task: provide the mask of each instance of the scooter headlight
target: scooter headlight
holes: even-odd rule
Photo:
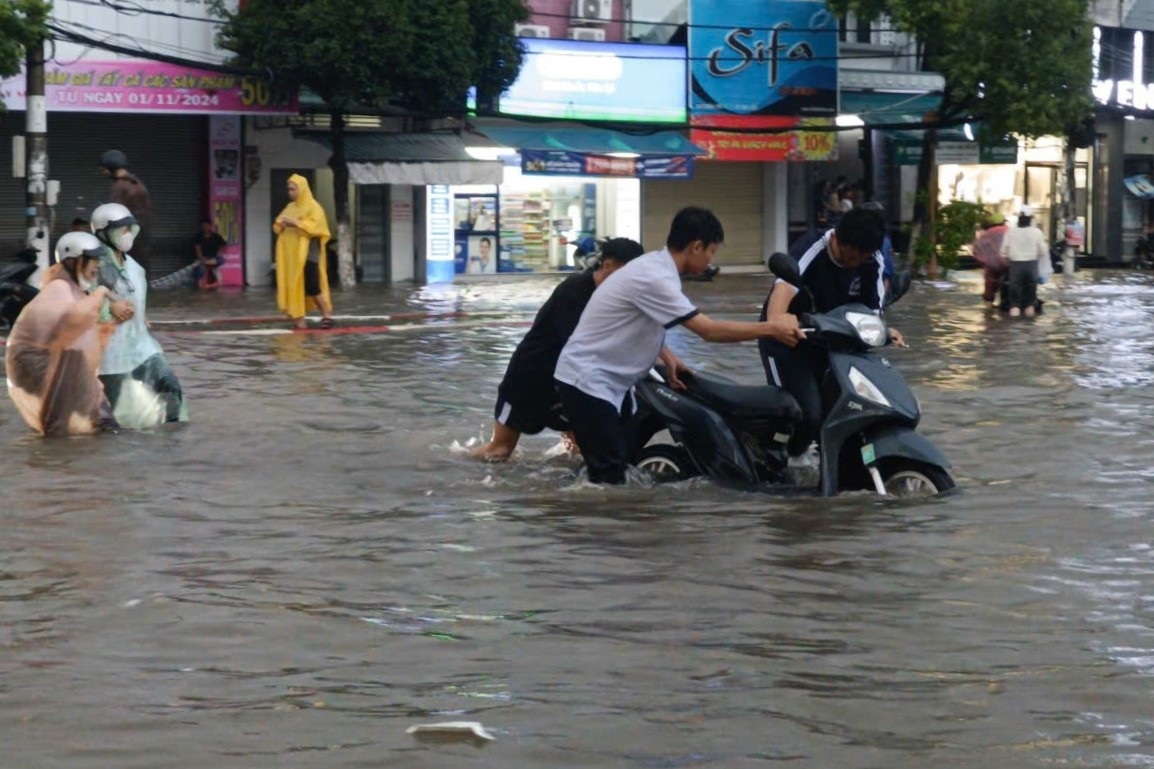
[[[876,385],[859,370],[855,367],[851,367],[848,376],[851,386],[855,394],[862,398],[891,409],[892,405]]]
[[[888,339],[886,324],[876,315],[863,313],[847,312],[845,316],[846,321],[852,325],[863,342],[872,347],[880,347],[885,345]]]

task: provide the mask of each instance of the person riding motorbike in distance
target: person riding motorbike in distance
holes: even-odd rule
[[[800,287],[776,279],[759,315],[762,321],[808,312],[825,313],[849,303],[862,304],[881,314],[886,293],[885,278],[885,261],[881,251],[885,235],[885,220],[878,212],[862,208],[847,211],[834,229],[822,236],[799,259]],[[769,337],[757,340],[768,384],[782,388],[793,395],[801,408],[804,420],[789,441],[789,453],[794,456],[804,453],[817,436],[824,417],[819,383],[829,364],[825,352],[814,345],[803,344],[793,348]],[[898,329],[889,328],[891,340],[900,347],[906,345]]]

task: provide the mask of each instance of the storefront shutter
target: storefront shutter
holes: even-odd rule
[[[696,162],[692,181],[643,181],[642,186],[642,231],[645,248],[652,250],[664,245],[672,218],[678,210],[688,205],[698,205],[713,210],[722,222],[727,237],[717,259],[720,265],[754,265],[763,263],[763,208],[764,194],[763,179],[764,167],[762,163],[730,162]]]
[[[50,178],[61,181],[61,191],[56,209],[52,246],[77,215],[88,219],[93,209],[104,201],[110,183],[98,172],[100,154],[109,149],[120,149],[128,155],[131,170],[148,186],[154,207],[151,277],[164,275],[192,261],[191,240],[199,230],[199,220],[204,213],[207,124],[206,117],[126,114],[53,113],[49,114],[49,156]],[[13,179],[9,171],[0,181],[0,260],[19,249],[23,243],[25,198],[22,180]],[[24,132],[24,113],[9,113],[0,118],[0,137],[8,154],[13,136]]]

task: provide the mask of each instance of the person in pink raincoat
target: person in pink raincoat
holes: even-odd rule
[[[1001,254],[1001,247],[1008,228],[1004,214],[995,214],[983,225],[983,229],[971,247],[972,256],[983,266],[984,281],[983,301],[994,306],[998,306],[1001,287],[1009,271],[1009,262]]]
[[[93,433],[119,430],[98,375],[106,341],[115,327],[99,323],[100,312],[108,297],[108,289],[95,284],[104,248],[90,233],[72,232],[62,236],[56,246],[56,264],[48,270],[40,292],[21,312],[7,340],[5,357],[8,392],[18,412],[30,427],[46,437]]]

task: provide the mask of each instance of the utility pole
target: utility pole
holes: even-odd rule
[[[37,270],[28,281],[38,288],[44,272],[49,265],[49,236],[50,224],[48,204],[48,150],[44,44],[42,38],[26,50],[26,165],[26,244],[37,251]]]

